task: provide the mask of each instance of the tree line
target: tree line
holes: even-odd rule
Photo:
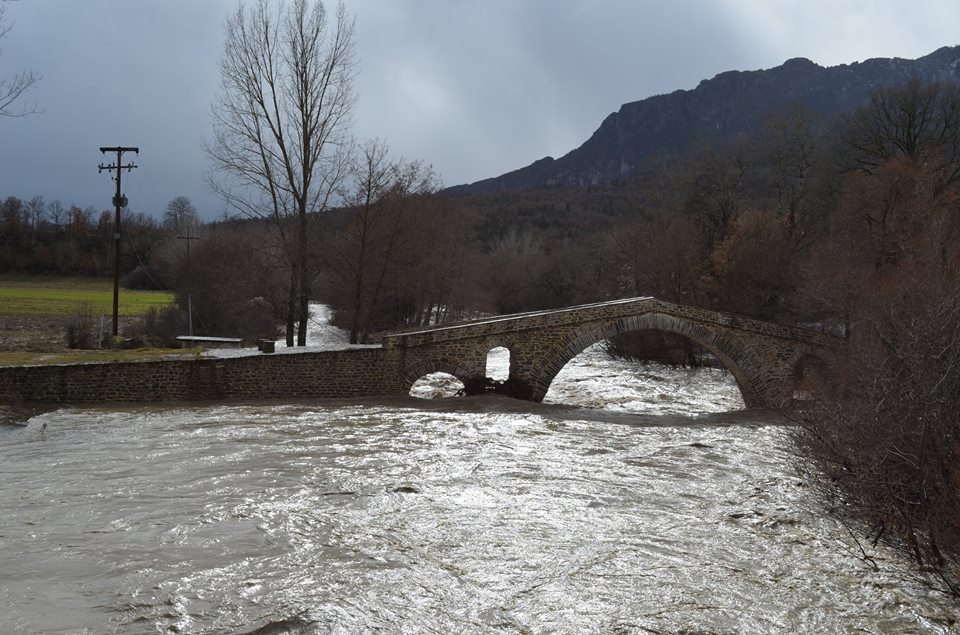
[[[105,276],[112,271],[113,227],[114,219],[112,211],[74,205],[65,206],[58,200],[47,202],[39,195],[25,201],[14,196],[8,196],[0,200],[0,271],[15,273]],[[153,249],[161,233],[161,226],[150,214],[126,212],[123,216],[124,233],[121,268],[126,274],[151,258]]]

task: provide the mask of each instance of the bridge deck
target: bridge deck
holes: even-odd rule
[[[838,339],[820,331],[794,326],[785,326],[729,313],[666,302],[651,296],[641,296],[561,308],[495,316],[450,324],[444,324],[412,330],[389,332],[383,335],[384,346],[389,342],[413,340],[436,337],[444,339],[470,337],[475,335],[469,331],[476,329],[489,330],[490,325],[506,325],[528,322],[525,326],[534,327],[543,326],[544,318],[560,317],[561,321],[575,321],[579,318],[594,319],[608,319],[629,314],[629,307],[634,304],[641,310],[685,317],[689,317],[712,324],[792,340],[798,340],[825,345]],[[612,313],[602,314],[602,309],[615,309]]]
[[[552,309],[502,315],[459,322],[452,324],[443,324],[406,331],[398,331],[386,333],[388,337],[405,336],[412,336],[467,328],[489,324],[499,323],[522,319],[576,312],[588,309],[613,306],[648,300],[656,300],[651,295],[639,297],[594,303],[556,309]]]

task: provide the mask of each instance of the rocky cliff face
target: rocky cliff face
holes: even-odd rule
[[[723,139],[758,130],[770,115],[802,104],[826,122],[865,103],[872,91],[883,86],[902,84],[914,77],[924,80],[960,81],[960,46],[943,48],[916,60],[878,58],[846,65],[823,67],[803,58],[792,59],[775,68],[755,71],[729,71],[703,81],[694,90],[681,90],[625,104],[617,112],[610,114],[585,144],[558,159],[543,158],[530,165],[500,176],[447,189],[452,194],[481,193],[569,185],[584,185],[614,182],[632,174],[644,157],[661,152],[684,152],[694,140],[705,138]]]

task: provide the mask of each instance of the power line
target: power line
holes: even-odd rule
[[[141,179],[137,175],[136,173],[132,173],[131,179],[138,194],[142,199],[148,203],[148,209],[152,208],[152,211],[148,212],[151,217],[156,218],[161,213],[162,205],[151,192],[146,189]]]
[[[151,174],[149,169],[144,168],[144,172],[151,187],[156,195],[159,204],[158,208],[158,213],[162,213],[163,205],[163,198],[159,191],[155,185]]]

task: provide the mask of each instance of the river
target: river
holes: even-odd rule
[[[613,362],[595,347],[571,362],[555,382],[545,404],[528,404],[498,397],[311,402],[68,408],[34,415],[25,425],[0,425],[0,633],[374,633],[951,633],[956,612],[950,601],[913,579],[897,555],[880,547],[869,549],[880,570],[864,561],[846,529],[824,515],[793,467],[785,427],[772,413],[744,410],[730,375]],[[436,377],[419,392],[439,392],[444,383]]]

